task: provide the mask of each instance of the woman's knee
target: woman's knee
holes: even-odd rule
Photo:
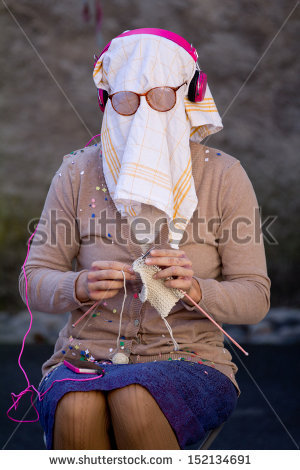
[[[55,414],[54,433],[53,445],[55,449],[110,449],[110,440],[108,434],[110,423],[107,405],[105,395],[99,391],[90,391],[88,392],[70,392],[64,395],[58,403]]]
[[[134,420],[138,419],[139,425],[144,424],[146,425],[151,419],[153,408],[157,408],[158,406],[154,399],[147,389],[137,384],[132,384],[119,389],[116,389],[108,393],[108,404],[111,412],[117,415],[121,420],[123,415],[126,420],[134,421]]]
[[[59,416],[69,422],[75,420],[81,419],[85,417],[102,414],[104,415],[106,410],[107,405],[104,394],[99,391],[89,391],[87,392],[69,392],[66,394],[59,400],[56,411],[56,418],[58,414]]]
[[[169,423],[155,400],[147,389],[137,384],[133,384],[122,388],[116,389],[108,393],[108,403],[115,435],[119,449],[179,449],[177,439]]]

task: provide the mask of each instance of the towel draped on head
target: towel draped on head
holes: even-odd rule
[[[108,189],[117,209],[123,217],[134,218],[140,214],[142,203],[152,205],[164,212],[168,221],[170,246],[177,249],[185,228],[197,206],[197,200],[191,168],[191,157],[189,139],[199,142],[208,135],[219,131],[224,127],[207,84],[204,101],[197,103],[190,102],[187,97],[189,83],[194,76],[196,65],[192,57],[180,46],[165,38],[147,34],[120,37],[113,39],[107,51],[100,56],[95,65],[93,76],[96,87],[104,89],[110,94],[121,91],[133,91],[139,93],[145,93],[152,88],[163,86],[177,87],[187,81],[176,93],[176,105],[167,112],[156,111],[150,107],[144,96],[140,98],[140,104],[135,114],[128,116],[119,115],[113,108],[109,98],[106,104],[102,123],[101,136],[104,174]]]

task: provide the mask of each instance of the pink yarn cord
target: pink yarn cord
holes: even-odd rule
[[[24,262],[22,268],[24,274],[25,280],[25,289],[26,305],[28,309],[30,316],[30,323],[28,329],[25,334],[23,338],[21,350],[18,359],[18,363],[19,367],[22,371],[27,383],[27,387],[19,394],[10,393],[13,401],[13,405],[7,410],[7,415],[10,420],[17,422],[35,422],[39,420],[38,412],[34,405],[33,398],[33,393],[37,391],[33,385],[31,385],[27,375],[21,363],[21,359],[23,352],[26,339],[31,329],[33,317],[31,310],[29,306],[28,293],[28,283],[25,269],[25,265],[27,261],[29,254],[30,246],[30,242],[34,236],[38,227],[38,224],[33,233],[30,237],[28,241],[28,245],[27,254]],[[32,393],[31,394],[31,404],[36,412],[38,417],[37,419],[33,420],[17,420],[9,416],[9,413],[12,408],[17,409],[19,401],[23,395],[24,395],[28,392]]]
[[[21,350],[18,359],[18,364],[23,373],[27,383],[27,387],[22,391],[19,394],[11,393],[13,403],[6,413],[9,419],[15,422],[20,423],[33,423],[39,421],[39,414],[37,409],[34,404],[33,396],[35,392],[40,402],[44,398],[45,394],[51,389],[55,382],[72,381],[82,382],[90,380],[95,380],[102,377],[105,374],[97,375],[96,377],[81,379],[77,379],[67,378],[59,380],[55,380],[47,390],[41,394],[30,382],[28,377],[21,363],[21,359],[23,352],[26,339],[30,331],[32,326],[33,316],[31,310],[29,306],[28,291],[28,282],[26,274],[25,267],[29,255],[30,247],[30,242],[34,236],[38,227],[38,224],[33,233],[30,237],[28,241],[28,245],[27,254],[24,263],[22,267],[24,275],[25,281],[25,289],[26,305],[30,315],[30,323],[28,329],[25,334],[23,339],[22,344]],[[21,398],[28,392],[31,394],[30,401],[33,408],[36,414],[36,419],[30,420],[19,420],[11,417],[10,412],[12,409],[17,410],[18,405]],[[93,308],[101,301],[97,301],[92,307]],[[91,309],[89,309],[84,316],[88,313]],[[82,317],[78,320],[80,320],[84,317]]]
[[[95,138],[100,136],[102,134],[98,134],[94,136],[87,142],[88,143],[84,146],[87,147],[90,143],[90,142],[94,140]]]

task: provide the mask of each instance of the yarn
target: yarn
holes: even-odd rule
[[[123,353],[117,352],[112,358],[113,365],[114,364],[128,364],[129,362],[129,358]]]
[[[127,296],[126,285],[126,279],[124,271],[122,270],[123,279],[124,295],[120,314],[119,327],[119,329],[117,341],[117,349],[118,351],[121,331],[122,318],[124,307],[125,301]],[[128,364],[129,362],[129,358],[122,352],[116,352],[112,357],[112,363],[115,364]]]

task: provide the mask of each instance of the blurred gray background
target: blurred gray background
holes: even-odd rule
[[[209,86],[224,124],[224,130],[206,139],[203,143],[227,152],[240,160],[252,181],[261,209],[269,275],[272,281],[272,309],[260,325],[235,327],[229,325],[226,330],[253,353],[247,358],[241,358],[245,366],[233,355],[240,370],[237,377],[243,391],[238,408],[228,424],[229,433],[223,431],[215,442],[216,448],[272,448],[295,449],[299,428],[295,417],[299,409],[295,387],[299,377],[298,361],[300,332],[300,309],[299,276],[300,256],[298,179],[299,175],[299,67],[296,32],[299,27],[299,2],[292,0],[226,0],[130,0],[74,1],[10,0],[0,3],[1,94],[0,189],[0,247],[1,267],[0,290],[0,352],[5,359],[9,381],[8,391],[2,391],[4,405],[11,406],[9,391],[24,388],[24,379],[15,365],[23,335],[28,327],[29,318],[18,292],[18,276],[26,255],[29,221],[39,218],[52,177],[60,165],[63,155],[84,146],[91,136],[100,132],[101,116],[92,75],[94,53],[98,54],[111,39],[125,30],[144,27],[169,29],[183,36],[198,49],[200,67],[207,73]],[[32,373],[32,381],[40,379],[40,365],[51,353],[56,336],[66,317],[36,313],[24,355],[25,365]],[[21,425],[17,432],[14,424],[6,421],[3,408],[1,415],[3,444],[7,448],[43,448],[39,425]],[[102,18],[96,27],[97,12],[96,5],[100,5]],[[260,389],[269,392],[268,404]],[[262,431],[256,433],[258,417]],[[249,372],[256,380],[260,379],[255,386]],[[246,440],[239,439],[242,432]]]

